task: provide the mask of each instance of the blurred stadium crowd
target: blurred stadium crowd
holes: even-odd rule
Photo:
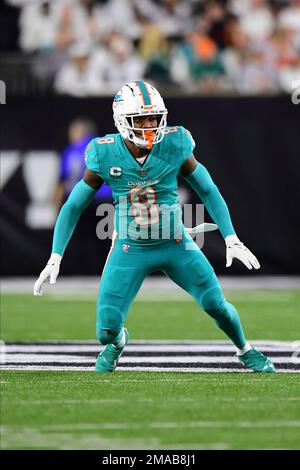
[[[58,93],[79,96],[112,95],[122,84],[134,79],[145,79],[162,89],[172,89],[182,93],[222,94],[226,93],[249,94],[271,94],[291,91],[293,81],[300,78],[300,0],[54,0],[50,1],[34,0],[6,0],[6,20],[1,19],[2,39],[6,49],[1,59],[2,73],[8,81],[10,72],[14,72],[16,87],[21,76],[26,76],[21,85],[37,83],[40,90],[54,90]],[[17,32],[15,41],[9,41],[12,29]]]

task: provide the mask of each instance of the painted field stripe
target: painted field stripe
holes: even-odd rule
[[[153,356],[141,355],[136,357],[124,356],[120,358],[119,364],[125,363],[135,364],[145,362],[152,364],[177,363],[175,364],[187,363],[194,363],[225,364],[232,362],[238,363],[238,359],[233,356],[229,356],[225,357],[221,356],[205,356],[201,355],[195,356],[184,356],[186,355],[178,356]],[[5,364],[14,363],[32,363],[36,362],[41,363],[45,362],[49,363],[53,362],[58,363],[94,363],[91,357],[66,355],[54,355],[32,354],[7,354],[5,360]],[[287,357],[274,357],[272,361],[276,364],[288,364],[293,362],[291,357],[289,361]]]
[[[154,342],[136,341],[127,347],[125,353],[121,358],[117,370],[142,371],[177,371],[198,372],[203,371],[216,372],[220,371],[251,372],[242,365],[235,356],[234,347],[228,342],[210,341],[192,342],[164,341]],[[70,370],[83,371],[88,370],[93,371],[97,353],[101,350],[101,346],[94,342],[78,342],[17,343],[12,343],[5,344],[5,351],[2,355],[3,364],[1,370]],[[292,357],[293,351],[291,342],[275,341],[264,341],[251,342],[262,351],[270,355],[277,368],[281,371],[290,372],[300,372],[300,364],[298,358]]]
[[[228,352],[235,353],[235,348],[229,344],[219,346],[214,344],[208,345],[196,344],[192,345],[183,343],[176,345],[167,345],[163,344],[153,345],[135,345],[129,344],[126,348],[126,352],[197,352]],[[38,345],[17,345],[6,343],[5,346],[6,353],[49,352],[82,352],[80,351],[97,352],[103,350],[103,346],[99,344],[91,345],[80,345],[82,344],[63,345],[59,344],[51,345],[42,344]],[[271,352],[274,348],[274,352],[293,352],[294,349],[290,342],[284,347],[276,347],[255,345],[263,352]]]
[[[174,367],[170,368],[168,367],[164,368],[154,367],[140,367],[140,366],[133,369],[130,367],[118,367],[117,372],[171,372],[194,373],[226,373],[230,372],[239,373],[252,373],[252,371],[247,369],[219,368],[198,367],[198,368],[183,368]],[[85,367],[63,366],[51,366],[39,365],[41,366],[33,365],[13,365],[4,365],[6,366],[1,366],[1,370],[28,371],[54,371],[58,372],[63,371],[90,372],[94,372],[94,367]],[[300,370],[277,368],[277,373],[299,373]],[[140,378],[135,381],[139,382]],[[65,382],[69,383],[68,381]]]
[[[192,346],[227,347],[232,346],[231,341],[207,340],[130,340],[128,347],[132,346],[141,347],[156,346],[154,347],[163,346],[185,346],[189,345]],[[99,346],[99,342],[92,340],[53,340],[49,341],[9,341],[5,342],[5,346],[77,346]],[[291,347],[294,341],[285,341],[263,340],[249,340],[252,345],[256,345],[258,347],[262,347],[267,346],[276,348],[281,346],[284,347]]]
[[[204,351],[187,351],[185,350],[181,351],[168,349],[167,351],[156,350],[143,352],[139,351],[125,350],[122,357],[148,357],[159,356],[163,357],[170,356],[188,356],[192,357],[202,355],[200,356],[213,357],[228,357],[232,358],[235,354],[234,351],[224,351],[220,350]],[[50,352],[43,350],[29,351],[23,350],[16,352],[7,351],[11,358],[16,357],[21,354],[25,355],[28,354],[41,354],[47,356],[55,355],[56,357],[65,355],[66,356],[74,357],[79,356],[84,357],[96,358],[98,354],[102,349],[98,349],[94,351],[89,351],[84,349],[80,351],[73,350],[69,352],[67,351],[56,351],[52,349]],[[288,362],[294,351],[264,351],[267,356],[274,357],[286,357]]]
[[[198,420],[196,421],[190,421],[150,422],[137,423],[115,422],[103,422],[99,424],[87,423],[77,424],[73,423],[67,424],[42,425],[37,428],[33,428],[44,432],[57,431],[55,432],[74,431],[90,431],[107,429],[105,430],[119,430],[160,429],[175,429],[180,428],[184,429],[195,428],[239,428],[243,429],[252,428],[260,429],[269,428],[294,428],[296,429],[300,427],[300,420],[292,420],[248,421],[240,421],[236,420],[228,421],[213,421],[215,420],[205,421]],[[19,427],[17,426],[9,426],[9,428],[17,431]],[[3,425],[3,433],[7,427]],[[31,429],[29,426],[28,431]]]
[[[109,399],[103,398],[105,399],[85,399],[49,400],[16,400],[14,405],[29,405],[38,406],[43,405],[84,404],[108,404],[125,403],[126,399],[119,398],[115,398]],[[239,402],[254,402],[261,403],[261,401],[269,402],[270,398],[269,396],[265,397],[245,397],[239,398]],[[195,398],[181,397],[182,398],[174,397],[168,397],[168,401],[175,401],[178,403],[195,403]],[[215,399],[218,403],[225,402],[236,403],[236,398],[224,397],[209,397]],[[137,398],[134,402],[141,403],[155,403],[157,399],[151,398]],[[287,397],[283,399],[286,401],[300,401],[300,397]],[[196,401],[202,401],[206,403],[207,397],[198,397]]]

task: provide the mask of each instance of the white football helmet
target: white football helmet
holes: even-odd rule
[[[153,86],[143,81],[131,82],[122,87],[117,93],[114,98],[113,105],[113,116],[116,127],[123,138],[129,140],[138,146],[144,148],[151,149],[153,145],[162,141],[166,125],[167,110],[160,94]],[[147,115],[157,115],[158,119],[158,125],[154,128],[138,128],[134,127],[134,122],[133,118],[139,116],[144,116]],[[139,131],[137,135],[135,131]]]

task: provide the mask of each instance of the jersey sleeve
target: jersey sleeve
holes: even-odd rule
[[[181,133],[181,137],[182,157],[182,163],[183,163],[192,155],[196,144],[191,134],[188,130],[183,127],[180,128]]]
[[[98,150],[96,142],[97,142],[97,138],[91,140],[88,144],[86,148],[85,155],[85,163],[87,168],[92,171],[99,175],[101,178],[100,159],[99,150]]]

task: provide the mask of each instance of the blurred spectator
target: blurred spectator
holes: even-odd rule
[[[107,39],[107,59],[105,64],[105,68],[103,72],[103,79],[105,82],[105,92],[113,94],[125,83],[127,83],[133,80],[138,80],[143,79],[145,70],[145,64],[141,57],[138,56],[135,52],[132,44],[130,40],[118,33],[112,33]]]
[[[300,0],[291,0],[290,6],[287,8],[282,10],[279,15],[278,21],[280,26],[285,29],[291,32],[294,45],[298,52],[298,56],[300,53]]]
[[[214,0],[210,0],[203,5],[204,8],[202,16],[208,21],[210,25],[209,32],[210,37],[216,44],[220,49],[223,49],[225,45],[225,31],[226,21],[227,13],[226,15],[225,5],[219,1]]]
[[[157,83],[166,83],[171,81],[169,69],[170,67],[170,46],[169,42],[165,36],[154,22],[145,16],[141,21],[143,27],[143,31],[141,39],[139,43],[138,50],[139,54],[147,65],[145,74],[149,79],[153,80]]]
[[[209,91],[214,92],[220,90],[222,86],[221,79],[224,74],[224,68],[219,56],[219,52],[216,44],[209,36],[209,32],[210,24],[208,20],[200,16],[198,19],[196,28],[186,36],[185,40],[180,44],[178,52],[182,60],[183,58],[186,62],[189,74],[190,82],[198,89],[202,91]],[[173,63],[173,77],[175,81],[178,81],[178,76]],[[186,82],[186,77],[183,76]]]
[[[295,88],[295,84],[298,80],[298,84],[300,81],[300,54],[291,65],[282,69],[279,74],[279,83],[281,87],[281,89],[290,94],[294,89]]]
[[[70,46],[70,59],[59,71],[56,77],[54,86],[56,91],[61,94],[66,94],[79,97],[94,95],[98,95],[102,93],[104,89],[103,70],[106,60],[106,52],[102,49],[99,48],[92,50],[90,44],[86,43],[80,43]]]
[[[276,70],[277,71],[278,79],[281,89],[289,93],[292,91],[292,82],[297,79],[300,79],[299,66],[299,62],[300,54],[296,50],[293,43],[293,37],[292,33],[289,29],[285,29],[279,26],[274,32],[270,40],[270,59]]]
[[[64,4],[61,0],[45,1],[38,0],[33,2],[26,2],[22,9],[20,17],[20,47],[27,53],[32,54],[31,71],[34,77],[45,84],[51,83],[56,72],[61,65],[66,61],[67,53],[67,49],[63,49],[66,44],[67,48],[71,42],[71,38],[67,43],[63,45],[57,42],[61,19],[60,20],[63,10]]]
[[[63,0],[60,17],[59,31],[57,38],[57,43],[62,47],[69,45],[75,42],[97,42],[105,34],[111,30],[111,20],[106,12],[104,7],[100,5],[94,0]]]
[[[254,45],[252,44],[245,52],[244,56],[240,62],[235,74],[233,82],[234,86],[239,92],[247,94],[265,94],[277,91],[278,89],[278,83],[276,71],[272,65],[265,60],[265,54],[264,47],[258,44]]]
[[[50,0],[5,0],[20,9],[20,48],[30,56],[27,64],[41,89],[49,89],[55,81],[55,91],[76,96],[111,94],[124,82],[144,77],[167,86],[173,84],[191,92],[199,91],[206,93],[230,90],[242,93],[265,93],[289,89],[287,82],[298,73],[298,60],[300,52],[300,0]]]
[[[90,44],[82,43],[75,44],[70,47],[70,61],[64,65],[58,73],[55,82],[55,88],[58,93],[67,94],[80,97],[87,96],[94,96],[106,94],[114,94],[123,84],[132,80],[136,80],[143,79],[144,75],[145,65],[142,59],[135,54],[132,44],[128,39],[117,33],[112,33],[105,38],[106,48],[103,47],[91,48]]]
[[[95,123],[86,117],[77,117],[70,123],[68,131],[68,139],[70,143],[64,150],[61,156],[60,169],[60,173],[59,178],[55,192],[54,198],[55,206],[59,209],[72,190],[74,186],[82,177],[85,170],[85,160],[84,162],[85,149],[89,141],[97,135]],[[110,199],[111,195],[111,192],[108,186],[104,184],[97,194],[97,198]]]
[[[300,33],[300,0],[290,0],[290,5],[286,8],[282,10],[279,16],[279,24],[284,27],[292,30],[296,33]]]
[[[242,31],[247,34],[250,39],[255,41],[264,40],[269,37],[272,32],[274,28],[274,21],[273,17],[269,3],[265,0],[251,0],[249,7],[249,11],[245,14],[241,15],[240,22]]]
[[[239,23],[238,17],[231,15],[227,19],[224,32],[225,47],[221,54],[222,62],[224,66],[226,73],[226,85],[228,89],[235,89],[235,83],[236,77],[239,72],[241,63],[244,59],[250,44],[250,41],[248,37],[242,30]]]
[[[20,17],[20,43],[21,49],[27,52],[45,51],[48,52],[55,47],[56,36],[59,18],[59,1],[53,0],[54,1],[30,2],[23,6]]]
[[[191,27],[192,23],[191,10],[189,2],[182,0],[161,0],[159,7],[158,5],[156,21],[158,26],[165,36],[169,37],[174,36],[180,36],[184,35],[187,30]]]
[[[227,3],[227,8],[230,14],[231,14],[237,17],[242,16],[248,13],[249,12],[250,4],[251,0],[228,0]]]
[[[159,16],[159,8],[161,1],[153,0],[131,0],[135,10],[139,16],[143,18],[147,18],[151,21],[157,24],[157,20]]]
[[[132,0],[109,0],[103,8],[106,18],[109,23],[109,27],[110,31],[114,31],[132,39],[138,39],[141,34],[141,28],[139,23],[138,14],[135,4]]]

